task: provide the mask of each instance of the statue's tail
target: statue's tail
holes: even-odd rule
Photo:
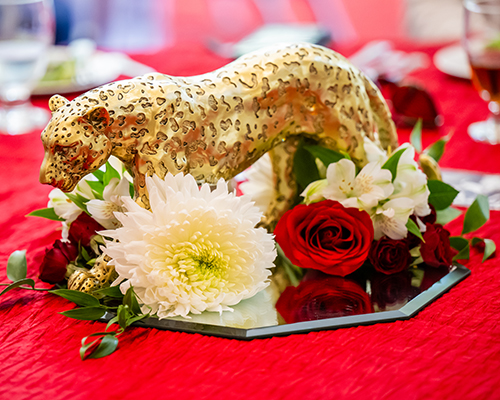
[[[373,82],[366,78],[364,79],[366,91],[369,97],[371,108],[373,112],[373,116],[376,124],[380,143],[383,148],[387,150],[389,146],[393,149],[398,148],[398,140],[397,131],[387,104],[380,91]]]

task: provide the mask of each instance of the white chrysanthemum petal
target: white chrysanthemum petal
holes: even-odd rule
[[[199,190],[193,176],[179,174],[175,176],[168,174],[163,181],[157,177],[147,178],[146,183],[150,196],[151,212],[129,202],[125,202],[128,212],[114,214],[124,226],[114,231],[106,231],[105,236],[115,239],[106,243],[105,253],[112,258],[116,270],[120,277],[128,279],[127,284],[121,283],[122,291],[131,284],[143,303],[151,308],[161,318],[212,311],[222,312],[244,299],[250,298],[269,284],[268,278],[276,253],[272,236],[262,228],[254,228],[262,215],[247,196],[238,197],[228,193],[227,184],[222,180],[217,183],[217,187],[211,192],[206,184]]]
[[[239,185],[240,190],[246,195],[250,195],[252,200],[261,211],[265,212],[272,200],[275,191],[273,173],[271,160],[269,155],[267,152],[255,163],[247,170],[243,174],[248,179]]]

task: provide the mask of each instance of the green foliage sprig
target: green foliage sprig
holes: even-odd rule
[[[13,282],[9,284],[0,284],[2,286],[7,286],[0,294],[0,296],[14,289],[21,289],[41,291],[56,295],[76,304],[79,307],[60,312],[64,316],[78,320],[95,321],[114,315],[109,321],[104,332],[95,333],[83,338],[80,353],[82,359],[103,357],[113,353],[119,344],[118,336],[122,334],[128,326],[139,320],[149,317],[150,313],[142,313],[136,294],[131,286],[123,296],[119,287],[110,287],[96,290],[90,294],[68,289],[55,289],[35,288],[35,281],[26,277],[27,271],[26,250],[12,252],[8,260],[7,267],[7,277]],[[118,324],[118,328],[113,331],[108,331],[113,324]]]

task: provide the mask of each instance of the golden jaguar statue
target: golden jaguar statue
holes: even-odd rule
[[[377,87],[344,57],[325,47],[302,43],[271,47],[248,54],[213,72],[193,77],[174,77],[156,73],[128,80],[111,83],[92,90],[70,101],[58,95],[53,96],[49,103],[53,118],[42,133],[45,155],[40,172],[40,181],[70,192],[84,176],[96,170],[112,155],[120,159],[134,178],[135,195],[139,204],[149,207],[145,176],[155,174],[163,178],[168,173],[190,173],[200,182],[215,183],[219,178],[230,179],[254,163],[266,152],[270,152],[275,176],[276,194],[263,220],[263,225],[271,229],[284,212],[291,207],[297,188],[293,174],[293,157],[300,137],[306,137],[327,148],[344,151],[361,167],[367,162],[363,145],[365,135],[385,149],[397,147],[397,133],[388,108]]]

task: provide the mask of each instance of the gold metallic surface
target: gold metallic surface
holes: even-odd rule
[[[68,191],[73,190],[82,177],[103,165],[111,154],[122,161],[134,178],[135,195],[139,204],[149,207],[145,177],[154,174],[164,177],[166,173],[190,173],[200,182],[215,183],[219,178],[230,179],[251,165],[265,153],[271,151],[277,192],[262,224],[270,229],[290,206],[297,189],[292,168],[292,161],[298,140],[302,135],[330,149],[346,151],[359,167],[367,163],[363,145],[365,135],[384,148],[397,148],[397,133],[386,104],[376,86],[344,57],[324,47],[303,43],[270,47],[247,55],[213,72],[194,77],[175,77],[159,74],[151,74],[129,80],[111,83],[92,90],[71,101],[57,95],[49,99],[53,117],[42,134],[45,156],[40,172],[40,181]]]
[[[89,293],[99,288],[109,286],[111,282],[115,280],[117,276],[114,266],[108,265],[108,261],[112,260],[108,256],[102,255],[96,261],[93,267],[89,271],[78,270],[72,273],[68,280],[68,289]]]

